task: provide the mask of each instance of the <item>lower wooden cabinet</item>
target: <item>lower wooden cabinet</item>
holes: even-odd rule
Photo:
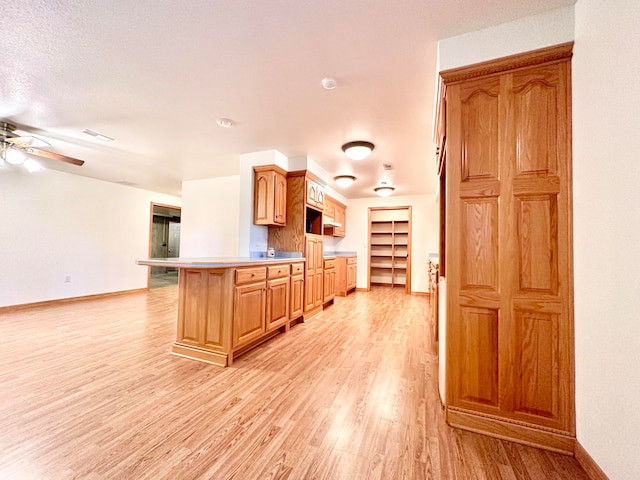
[[[348,257],[340,257],[336,258],[336,269],[335,292],[336,296],[345,296],[356,288],[357,276],[357,256],[350,256]]]
[[[305,237],[305,256],[306,260],[305,279],[305,304],[304,309],[305,317],[308,313],[311,316],[320,311],[323,303],[324,292],[323,287],[323,239],[321,235],[306,234]]]
[[[334,299],[335,295],[336,275],[336,259],[324,259],[324,270],[323,281],[324,285],[323,292],[323,304],[330,302]]]
[[[291,268],[290,293],[290,320],[294,320],[302,316],[304,309],[304,263],[300,263],[298,264],[292,264]]]

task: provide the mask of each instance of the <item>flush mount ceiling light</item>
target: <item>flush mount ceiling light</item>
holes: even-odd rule
[[[366,158],[371,153],[374,148],[374,144],[370,142],[364,141],[355,141],[344,144],[342,147],[342,150],[349,159],[354,160],[362,160]]]
[[[232,120],[228,118],[217,118],[216,123],[220,126],[224,128],[231,128],[235,126],[235,122]]]
[[[381,182],[381,186],[374,188],[374,192],[376,192],[379,196],[383,197],[387,197],[391,195],[395,189],[395,188],[391,186],[386,184],[386,182]]]
[[[338,186],[345,188],[348,187],[353,184],[356,179],[356,177],[352,175],[339,175],[335,177],[334,176],[334,180]]]

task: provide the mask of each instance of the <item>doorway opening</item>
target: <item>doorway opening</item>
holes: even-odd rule
[[[397,207],[369,207],[369,251],[368,274],[368,288],[370,291],[372,285],[381,285],[404,288],[407,293],[411,293],[411,206],[401,206]]]
[[[176,258],[180,256],[180,240],[181,208],[179,207],[155,203],[151,203],[149,253],[149,258]],[[148,284],[149,288],[156,288],[166,286],[178,284],[178,268],[156,267],[149,267],[149,277]]]

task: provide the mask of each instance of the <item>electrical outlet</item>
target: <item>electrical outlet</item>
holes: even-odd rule
[[[68,275],[65,275],[64,279],[64,283],[70,283],[71,281],[71,275],[67,274]]]

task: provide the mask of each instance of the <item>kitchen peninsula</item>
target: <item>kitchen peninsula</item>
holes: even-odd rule
[[[281,332],[287,331],[292,322],[302,317],[304,301],[304,285],[299,283],[304,273],[304,257],[292,258],[170,258],[137,260],[138,265],[179,268],[179,298],[177,326],[177,337],[172,347],[173,354],[225,367],[231,365],[235,358]]]

